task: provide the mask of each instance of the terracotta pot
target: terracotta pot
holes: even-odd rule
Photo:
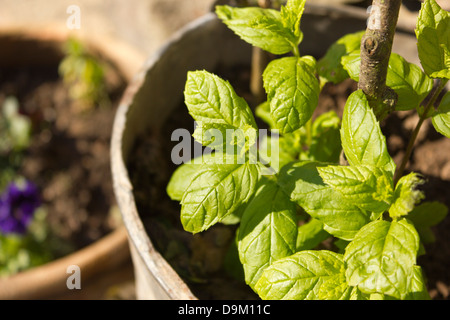
[[[136,281],[136,294],[138,299],[197,299],[188,286],[155,248],[145,229],[143,222],[138,211],[133,193],[133,186],[126,167],[134,142],[150,129],[154,133],[159,132],[172,112],[183,100],[183,93],[187,71],[203,69],[213,72],[220,63],[222,68],[251,63],[251,47],[232,33],[212,12],[192,23],[175,35],[170,41],[148,60],[127,89],[116,115],[111,146],[111,154],[114,190],[129,235],[132,258],[134,264]],[[365,10],[353,7],[308,5],[301,23],[304,39],[301,45],[301,54],[321,57],[333,42],[345,34],[365,29],[368,16]],[[411,62],[417,61],[417,48],[410,33],[398,31],[394,50],[403,55]],[[165,141],[170,144],[170,136],[164,136]]]
[[[57,299],[63,297],[67,300],[71,298],[66,282],[69,275],[67,271],[68,266],[75,265],[80,266],[82,286],[88,284],[92,279],[102,277],[108,272],[129,261],[130,257],[127,233],[124,226],[120,226],[103,238],[74,253],[41,266],[30,269],[5,278],[0,278],[0,299]],[[53,66],[57,65],[64,55],[63,46],[70,35],[69,29],[54,27],[47,29],[31,30],[27,28],[21,29],[0,29],[0,69],[6,66],[10,67]],[[135,63],[141,63],[140,53],[127,45],[111,39],[91,39],[81,38],[82,43],[102,58],[112,64],[128,83],[137,68]]]

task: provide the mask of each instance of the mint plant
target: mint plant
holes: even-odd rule
[[[243,8],[217,6],[217,16],[242,39],[279,57],[270,62],[262,75],[267,101],[256,108],[256,115],[265,120],[274,134],[263,138],[278,143],[261,143],[259,148],[254,147],[260,133],[248,104],[236,94],[229,82],[204,70],[189,72],[184,93],[189,113],[198,124],[193,137],[213,151],[182,165],[174,173],[167,188],[168,196],[181,203],[181,221],[185,230],[194,233],[202,232],[218,223],[239,224],[236,238],[238,253],[247,284],[263,299],[429,299],[422,269],[417,263],[417,256],[424,253],[423,244],[434,239],[430,227],[438,223],[446,216],[448,209],[441,203],[424,201],[424,194],[419,187],[425,182],[424,177],[414,172],[404,175],[404,169],[418,131],[424,120],[431,117],[437,131],[450,138],[450,96],[446,93],[436,110],[435,105],[449,77],[450,14],[439,7],[435,0],[425,0],[418,20],[416,33],[422,69],[397,54],[389,55],[385,81],[394,103],[368,95],[362,88],[349,95],[341,120],[334,112],[321,115],[312,121],[321,90],[326,83],[339,83],[348,78],[357,81],[364,72],[361,61],[361,43],[368,32],[359,32],[341,37],[318,62],[314,57],[301,55],[302,32],[300,26],[306,0],[290,0],[279,10],[255,7]],[[390,155],[379,121],[392,112],[417,109],[421,120],[413,135],[401,167],[397,167]],[[318,250],[317,245],[329,238],[334,239],[337,250]]]

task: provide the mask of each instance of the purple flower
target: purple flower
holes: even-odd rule
[[[41,205],[38,188],[32,183],[26,180],[25,183],[17,184],[11,182],[0,197],[0,232],[7,234],[12,233],[21,234],[25,234],[28,226],[32,220],[35,210]]]

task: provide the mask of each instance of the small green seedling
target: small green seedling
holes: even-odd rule
[[[105,66],[100,63],[97,58],[87,52],[80,41],[71,37],[67,42],[65,48],[66,54],[59,66],[59,72],[65,84],[68,86],[70,98],[77,103],[77,108],[81,111],[86,111],[91,109],[97,104],[108,105],[109,99],[106,91],[105,80]]]
[[[423,243],[433,240],[430,227],[441,221],[447,213],[447,206],[437,202],[423,202],[424,194],[418,188],[425,180],[417,173],[403,174],[403,169],[399,171],[390,155],[379,122],[362,89],[349,95],[341,120],[335,113],[324,114],[312,121],[322,87],[327,82],[338,83],[348,78],[358,81],[360,61],[360,44],[364,32],[349,34],[338,40],[318,62],[313,56],[301,56],[302,33],[300,26],[306,0],[290,0],[279,10],[255,7],[241,8],[218,6],[216,12],[220,19],[242,39],[279,57],[270,62],[262,76],[268,100],[257,108],[256,114],[266,121],[271,129],[281,135],[266,137],[278,140],[278,149],[251,148],[258,137],[258,128],[247,102],[237,95],[228,82],[206,71],[189,72],[185,90],[185,102],[190,114],[199,125],[194,133],[194,139],[213,150],[211,154],[182,165],[176,170],[167,188],[169,196],[181,203],[181,221],[185,230],[194,233],[202,232],[218,223],[239,223],[236,238],[239,258],[244,271],[246,283],[263,299],[429,299],[421,267],[417,263],[417,256],[423,253]],[[416,31],[422,69],[396,54],[391,54],[386,83],[399,96],[394,111],[417,109],[422,122],[430,116],[437,131],[450,138],[450,95],[446,94],[435,111],[433,106],[449,78],[450,14],[439,7],[435,0],[424,0]],[[335,239],[336,250],[318,250],[317,246],[326,239]],[[340,161],[341,149],[348,163]],[[433,91],[433,79],[438,83]]]

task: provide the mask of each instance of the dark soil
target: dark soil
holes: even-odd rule
[[[243,284],[242,280],[231,276],[224,265],[228,258],[229,248],[234,238],[234,227],[218,225],[201,234],[191,235],[183,230],[180,221],[180,204],[169,199],[165,189],[172,173],[176,166],[171,163],[170,152],[176,142],[170,142],[168,138],[176,128],[185,128],[193,132],[193,121],[187,112],[185,105],[181,104],[164,126],[164,132],[152,132],[138,140],[128,164],[131,179],[134,187],[137,206],[151,239],[156,247],[186,282],[197,297],[201,299],[257,299],[256,295]],[[420,137],[408,169],[421,173],[429,180],[423,188],[426,193],[427,200],[439,200],[450,206],[450,140],[436,134],[428,122]],[[448,299],[450,287],[450,236],[447,231],[450,227],[450,215],[434,230],[437,242],[426,246],[426,255],[419,257],[418,263],[422,266],[428,279],[428,288],[433,299]],[[387,137],[391,154],[398,165],[410,134],[417,121],[414,112],[403,112],[390,115],[382,124],[382,129]],[[325,86],[319,100],[319,105],[314,116],[326,111],[335,110],[341,117],[347,97],[356,89],[356,82],[348,80],[338,85],[329,84]],[[238,93],[248,101],[252,100],[248,88],[249,71],[239,72],[228,70],[223,77],[229,80]]]
[[[94,242],[111,231],[115,225],[110,213],[115,204],[110,173],[109,147],[115,110],[125,86],[123,78],[114,70],[106,80],[109,84],[110,106],[96,107],[89,111],[79,111],[83,108],[69,97],[68,88],[58,75],[58,64],[51,67],[39,68],[18,68],[10,69],[4,68],[0,70],[0,106],[7,96],[15,96],[19,101],[21,112],[29,116],[32,120],[33,129],[31,145],[25,154],[22,167],[19,173],[39,186],[43,202],[47,212],[47,221],[55,237],[61,241],[61,245],[76,250]]]

